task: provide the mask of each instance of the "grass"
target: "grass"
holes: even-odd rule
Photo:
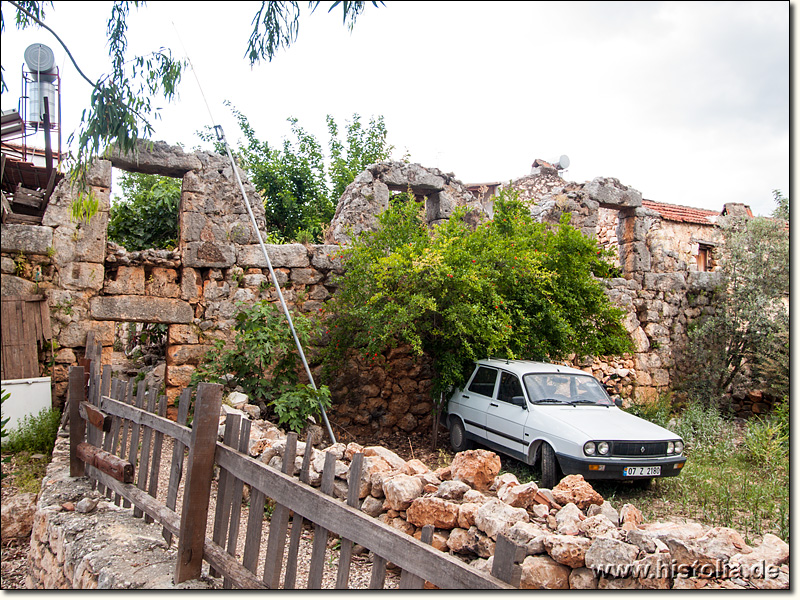
[[[678,477],[656,479],[648,488],[629,482],[601,481],[592,482],[593,488],[618,509],[625,503],[631,503],[641,510],[648,521],[687,519],[698,521],[705,525],[731,527],[740,532],[748,543],[753,543],[766,533],[772,533],[789,543],[789,486],[788,409],[786,405],[779,406],[772,418],[750,421],[741,432],[734,423],[723,418],[717,410],[690,403],[677,417],[671,417],[663,406],[655,405],[647,416],[676,432],[686,441],[687,464]],[[504,462],[505,470],[514,473],[521,482],[537,479],[539,475],[533,468],[507,458]]]
[[[3,427],[2,446],[4,468],[3,473],[4,485],[11,485],[21,493],[38,493],[55,444],[55,440],[60,423],[60,414],[57,410],[44,409],[40,413],[23,418],[14,430],[7,431]]]
[[[42,481],[46,473],[46,469],[51,457],[37,453],[21,452],[13,455],[6,455],[10,459],[3,467],[4,474],[3,485],[11,487],[19,493],[39,493]]]

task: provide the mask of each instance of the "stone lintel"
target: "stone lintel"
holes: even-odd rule
[[[123,296],[106,296],[92,298],[90,302],[90,314],[93,319],[129,322],[143,322],[188,324],[192,322],[194,315],[194,311],[189,303],[176,299],[127,295]]]

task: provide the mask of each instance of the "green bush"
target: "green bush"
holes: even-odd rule
[[[60,412],[52,409],[43,409],[36,415],[29,415],[25,417],[18,423],[17,427],[9,432],[3,445],[3,452],[25,452],[49,454],[52,452],[60,423]]]
[[[148,174],[126,172],[122,174],[120,185],[122,192],[122,198],[114,201],[111,205],[109,214],[108,239],[123,246],[129,251],[138,251],[151,248],[173,248],[177,245],[178,229],[178,215],[181,192],[182,180],[170,177]]]
[[[426,353],[433,358],[435,373],[432,395],[436,399],[453,387],[462,385],[473,360],[490,356],[533,359],[559,359],[573,352],[579,355],[621,354],[632,349],[631,341],[620,323],[622,312],[610,304],[598,276],[610,270],[596,242],[569,225],[568,214],[557,227],[535,222],[513,192],[505,191],[495,199],[495,219],[472,228],[463,209],[430,232],[424,213],[424,206],[410,199],[395,199],[379,218],[379,229],[363,234],[342,251],[345,270],[329,309],[334,315],[330,328],[331,340],[326,358],[329,368],[334,368],[352,349],[371,361],[379,360],[385,350],[407,343],[417,355]]]
[[[697,401],[688,403],[677,419],[673,431],[681,437],[689,449],[708,448],[712,447],[722,438],[723,434],[728,428],[724,419],[716,407],[707,407]]]
[[[250,305],[239,303],[234,326],[235,335],[231,346],[227,348],[223,340],[216,340],[213,351],[209,351],[191,378],[193,387],[202,381],[222,384],[231,391],[240,386],[254,404],[261,402],[274,408],[282,425],[286,424],[295,431],[301,431],[308,416],[319,416],[321,404],[327,408],[330,404],[330,393],[324,385],[318,391],[299,382],[298,373],[301,369],[300,360],[285,315],[278,307],[266,300]],[[308,347],[314,324],[310,319],[301,313],[294,313],[293,322],[299,339],[304,348]]]

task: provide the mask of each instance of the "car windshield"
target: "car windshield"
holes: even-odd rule
[[[594,378],[588,375],[583,376],[570,374],[526,374],[523,379],[529,398],[535,404],[587,404],[609,406],[613,403],[599,382]]]

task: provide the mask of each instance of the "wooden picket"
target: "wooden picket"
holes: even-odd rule
[[[134,516],[158,522],[168,543],[178,536],[178,556],[174,577],[176,583],[199,577],[203,560],[209,563],[211,575],[223,576],[223,587],[249,589],[321,589],[325,571],[329,536],[340,538],[335,580],[336,589],[348,589],[355,544],[371,551],[370,589],[382,589],[386,583],[388,562],[400,568],[399,588],[422,589],[427,581],[441,589],[506,589],[518,586],[522,549],[499,535],[492,576],[480,571],[430,546],[434,528],[424,527],[419,541],[359,511],[359,489],[364,455],[354,454],[349,468],[346,503],[333,497],[337,457],[331,453],[326,454],[319,490],[308,484],[313,448],[307,443],[299,474],[294,475],[298,435],[289,433],[280,471],[248,456],[250,421],[234,414],[227,417],[222,443],[217,441],[222,386],[207,384],[198,385],[192,428],[186,426],[192,395],[187,389],[180,396],[176,423],[166,418],[166,397],[158,397],[158,388],[112,379],[109,367],[100,369],[101,346],[92,345],[88,394],[83,367],[71,367],[69,391],[70,475],[90,477],[105,495],[126,507],[133,505]],[[165,437],[171,439],[173,447],[165,503],[158,500],[158,476]],[[313,526],[308,576],[304,583],[298,581],[297,561],[302,532]],[[244,485],[251,487],[243,549],[238,544]],[[212,503],[212,481],[215,465],[220,472],[213,510],[213,528],[210,539],[205,536]],[[273,507],[266,540],[262,540],[266,505]],[[180,488],[183,479],[183,502],[180,515],[175,512]],[[136,471],[128,484],[119,473]]]

